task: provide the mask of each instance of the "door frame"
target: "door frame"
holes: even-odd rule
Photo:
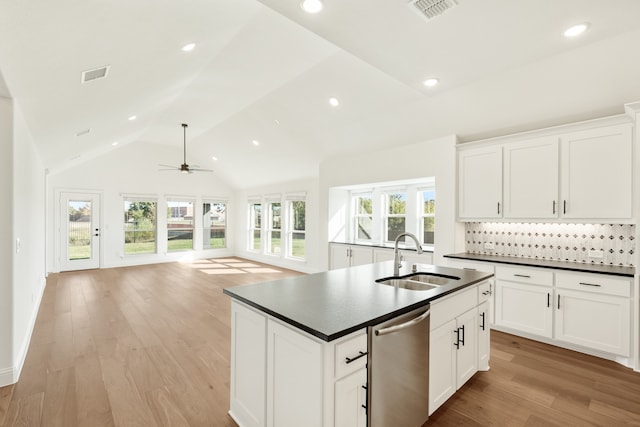
[[[103,193],[101,190],[65,189],[56,189],[55,194],[55,221],[56,231],[54,234],[56,239],[55,246],[56,255],[55,260],[57,271],[68,271],[99,268],[103,267],[103,240],[102,236],[103,224]],[[67,250],[67,235],[63,235],[64,230],[63,221],[67,221],[66,214],[63,216],[63,201],[65,204],[65,213],[66,211],[66,200],[75,196],[80,199],[88,197],[95,198],[98,204],[97,210],[92,206],[92,212],[97,211],[98,216],[97,227],[100,235],[96,245],[97,255],[95,258],[95,264],[88,266],[84,266],[80,264],[78,268],[67,268],[67,262],[66,258]]]

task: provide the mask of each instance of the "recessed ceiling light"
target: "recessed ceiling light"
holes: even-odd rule
[[[111,145],[114,146],[116,146],[120,143],[117,141],[113,141]]]
[[[212,156],[212,160],[217,161],[218,161],[218,158],[216,156]]]
[[[196,44],[194,43],[189,43],[185,45],[184,45],[181,50],[187,52],[191,51],[195,48]]]
[[[336,107],[339,105],[339,100],[337,98],[333,97],[329,99],[329,102],[331,106]]]
[[[435,78],[429,78],[424,81],[423,84],[428,87],[432,87],[438,84],[439,83],[439,79]]]
[[[579,35],[586,31],[589,25],[588,23],[583,23],[571,27],[564,31],[563,35],[566,37],[574,37]]]
[[[321,0],[303,0],[300,5],[303,10],[308,13],[313,14],[320,12],[323,8],[323,4]]]
[[[252,142],[254,146],[258,146],[260,145],[259,141],[255,140],[252,140]]]
[[[276,119],[274,120],[275,124],[280,125],[280,121]]]
[[[131,116],[127,119],[130,121],[132,121],[136,119],[138,117],[134,115],[132,116]]]

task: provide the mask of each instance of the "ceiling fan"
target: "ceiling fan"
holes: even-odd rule
[[[193,165],[191,166],[186,163],[186,130],[188,125],[184,123],[181,125],[183,128],[183,132],[184,136],[183,141],[183,163],[178,167],[168,165],[160,164],[158,165],[163,168],[158,170],[163,171],[176,170],[186,174],[190,174],[194,172],[213,172],[213,170],[200,168],[198,165]]]

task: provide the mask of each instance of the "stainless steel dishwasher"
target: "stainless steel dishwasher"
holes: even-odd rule
[[[367,427],[420,427],[428,420],[429,362],[429,322],[430,310],[428,305],[368,328],[369,352],[368,356],[367,415]]]

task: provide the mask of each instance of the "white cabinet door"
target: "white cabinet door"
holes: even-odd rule
[[[551,287],[533,285],[502,280],[496,280],[495,307],[496,325],[508,327],[520,331],[551,338],[553,330],[552,322],[553,318],[552,303],[553,296]]]
[[[272,320],[268,320],[267,327],[267,418],[266,427],[297,427],[301,426],[316,427],[321,427],[323,418],[323,390],[322,345]]]
[[[366,427],[367,419],[367,411],[366,407],[367,399],[367,392],[366,388],[367,380],[367,370],[363,368],[344,378],[336,381],[335,386],[334,402],[335,414],[335,427]]]
[[[351,246],[351,266],[357,266],[362,265],[369,264],[373,263],[373,250],[372,248],[357,246]]]
[[[349,258],[350,250],[350,246],[341,244],[330,244],[330,270],[336,269],[345,268],[350,266],[350,256]]]
[[[456,320],[454,319],[431,331],[430,336],[429,367],[429,414],[431,414],[450,397],[454,394],[457,389],[456,384],[456,353],[457,351],[454,345],[457,336],[456,331]]]
[[[458,217],[463,218],[502,218],[502,146],[495,146],[458,151],[458,171],[459,175],[458,190]]]
[[[391,260],[395,259],[394,258],[394,253],[393,249],[375,248],[373,251],[373,262],[381,262]]]
[[[456,355],[457,359],[456,364],[456,389],[458,389],[476,373],[478,369],[478,355],[477,350],[478,328],[478,311],[476,307],[457,318],[458,337],[459,339]]]
[[[565,218],[626,219],[632,218],[633,194],[633,142],[631,125],[615,125],[567,134],[561,137],[562,163],[561,167],[562,213]]]
[[[563,289],[557,289],[556,310],[555,339],[623,356],[630,356],[630,325],[630,300],[626,298],[595,293]]]
[[[526,141],[522,141],[506,144],[503,151],[504,159],[504,218],[558,218],[559,166],[559,145],[557,136],[552,136]]]
[[[488,300],[478,306],[478,312],[478,370],[487,371],[489,370],[490,351],[490,331],[489,314],[490,304]]]
[[[231,320],[232,324],[231,351],[230,406],[230,415],[241,425],[249,427],[261,427],[265,425],[265,407],[266,397],[265,393],[266,373],[266,328],[267,322],[266,317],[232,300]]]

